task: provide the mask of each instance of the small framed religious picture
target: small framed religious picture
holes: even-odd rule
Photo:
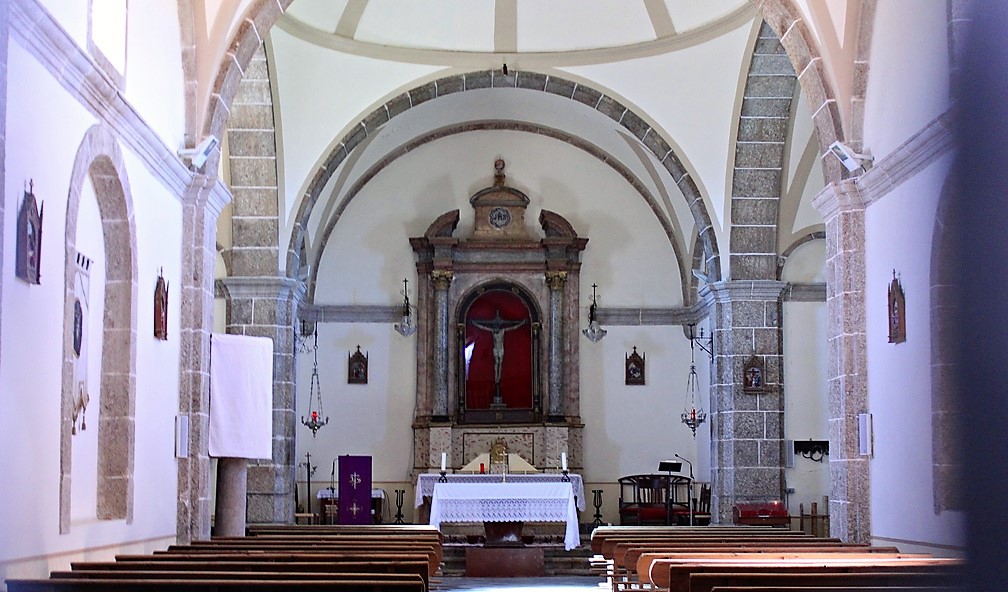
[[[159,273],[156,283],[154,297],[154,335],[157,340],[167,340],[168,283],[163,277],[163,268]]]
[[[626,355],[625,366],[625,385],[645,385],[645,357],[639,354],[635,345],[632,353]]]
[[[899,278],[895,270],[893,270],[893,278],[889,286],[888,293],[888,311],[889,343],[901,343],[906,341],[906,324],[905,295]]]
[[[348,384],[368,384],[368,357],[367,353],[362,353],[359,344],[355,353],[348,354]]]
[[[33,191],[33,181],[30,181],[28,187],[25,192],[17,220],[15,273],[17,277],[30,284],[40,284],[40,264],[42,240],[42,221],[44,210],[44,206],[40,209],[37,204]]]
[[[765,372],[764,363],[761,357],[754,355],[744,364],[743,371],[743,391],[754,393],[765,392]]]

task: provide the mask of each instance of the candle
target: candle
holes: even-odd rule
[[[446,453],[442,451],[441,456],[441,470],[442,472],[446,471]]]
[[[567,461],[567,457],[566,452],[562,452],[561,457],[562,470],[566,472],[568,468]]]

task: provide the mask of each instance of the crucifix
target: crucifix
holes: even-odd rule
[[[310,452],[305,452],[306,462],[301,463],[297,466],[304,466],[306,469],[307,491],[307,509],[309,514],[312,513],[311,490],[311,478],[318,466],[311,465],[311,457]]]
[[[519,321],[502,319],[498,308],[493,319],[487,320],[472,320],[471,323],[477,328],[490,332],[493,338],[493,349],[495,389],[492,406],[503,407],[503,401],[500,391],[501,368],[504,356],[504,337],[506,332],[519,328],[526,323],[528,319],[523,319]]]

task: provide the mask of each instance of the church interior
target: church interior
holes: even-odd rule
[[[620,501],[624,476],[662,474],[667,461],[709,496],[710,522],[725,525],[746,505],[778,503],[793,526],[814,506],[830,537],[946,557],[964,556],[968,513],[953,385],[951,215],[955,87],[967,19],[961,0],[445,0],[431,3],[376,0],[11,0],[0,3],[0,254],[0,474],[0,578],[44,576],[75,561],[142,553],[209,538],[218,514],[225,455],[215,454],[211,423],[243,435],[256,431],[241,408],[214,416],[214,334],[269,338],[265,451],[239,462],[248,525],[323,521],[341,457],[369,457],[374,521],[425,524],[432,510],[421,489],[421,475],[542,473],[577,477],[581,525],[627,523]]]

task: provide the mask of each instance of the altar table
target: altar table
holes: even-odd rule
[[[430,525],[439,528],[442,522],[566,522],[564,545],[566,550],[575,549],[580,543],[578,519],[572,486],[570,482],[515,483],[508,476],[509,482],[477,483],[436,483],[433,492],[430,516]]]
[[[456,474],[446,474],[447,483],[480,483],[485,484],[500,483],[504,480],[509,483],[551,483],[562,482],[563,475],[559,473],[509,474],[505,477],[499,474]],[[431,498],[435,485],[441,477],[439,473],[425,473],[418,475],[415,497],[415,507],[419,508],[423,503],[425,498]],[[583,479],[580,474],[569,473],[569,477],[578,510],[583,512],[585,508]]]

